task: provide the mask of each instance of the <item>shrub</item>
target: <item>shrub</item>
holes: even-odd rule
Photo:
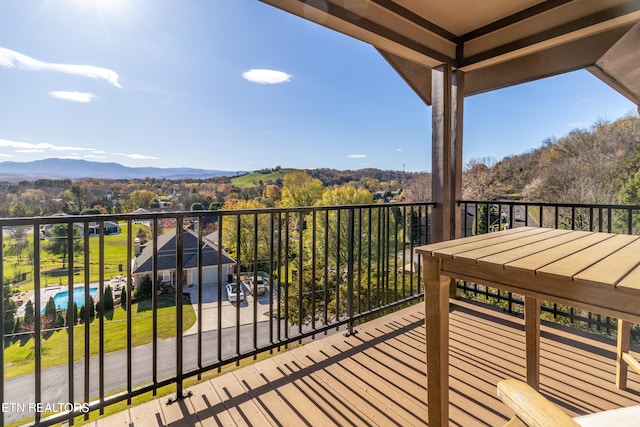
[[[151,297],[152,291],[152,280],[149,274],[142,277],[137,285],[136,293],[135,296],[138,301]]]
[[[111,286],[107,286],[105,290],[103,300],[104,298],[104,303],[103,305],[104,311],[109,311],[114,309],[113,292]]]

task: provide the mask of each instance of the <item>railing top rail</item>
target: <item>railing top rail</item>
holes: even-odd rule
[[[573,203],[542,202],[521,201],[504,200],[458,200],[457,205],[470,204],[497,204],[513,206],[541,206],[546,207],[593,208],[616,209],[626,210],[630,209],[635,210],[640,210],[640,205],[628,205],[606,204],[595,204]]]
[[[327,211],[343,209],[360,209],[419,206],[435,206],[435,202],[429,201],[427,202],[405,202],[383,203],[318,206],[278,208],[266,208],[235,210],[224,210],[170,211],[142,213],[105,214],[95,215],[73,215],[38,217],[0,218],[0,226],[29,226],[45,224],[84,223],[115,221],[142,220],[150,220],[168,218],[188,218],[212,216],[232,216],[252,214],[270,214],[321,211]]]

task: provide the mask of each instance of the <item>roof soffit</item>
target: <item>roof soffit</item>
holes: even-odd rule
[[[603,55],[588,70],[636,104],[640,106],[640,22],[632,28],[622,37]]]
[[[408,83],[425,102],[430,103],[420,73],[445,63],[463,71],[476,74],[476,82],[485,81],[470,93],[477,93],[594,65],[594,61],[603,55],[603,42],[616,44],[611,35],[626,31],[640,19],[640,0],[523,0],[516,2],[509,0],[486,0],[482,2],[471,2],[463,0],[262,0],[262,1],[373,45]],[[546,62],[523,75],[524,68],[509,74],[514,80],[498,79],[492,87],[489,79],[480,77],[487,71],[534,59],[555,60],[563,49],[567,53],[570,46],[588,50],[581,55],[571,55],[555,67]],[[612,51],[609,58],[602,58],[610,63],[617,51]],[[581,40],[597,41],[594,46]]]

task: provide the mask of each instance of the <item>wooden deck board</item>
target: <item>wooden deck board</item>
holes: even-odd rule
[[[338,333],[191,387],[193,396],[178,404],[165,406],[164,399],[130,408],[124,412],[98,421],[97,425],[125,425],[130,426],[161,425],[302,425],[323,426],[346,425],[427,425],[424,306],[418,305],[358,326],[356,335],[345,337]],[[523,319],[467,303],[455,303],[456,309],[450,314],[450,414],[452,426],[500,426],[512,415],[496,396],[496,382],[506,378],[525,379]],[[541,392],[573,416],[624,406],[640,404],[640,375],[629,372],[628,392],[615,388],[615,343],[563,328],[543,324],[541,342]]]

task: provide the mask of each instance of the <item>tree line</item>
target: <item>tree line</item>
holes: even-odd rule
[[[595,204],[640,204],[640,117],[627,116],[612,122],[600,120],[588,129],[576,129],[561,138],[551,137],[542,142],[540,147],[523,154],[507,157],[499,161],[489,157],[473,160],[466,165],[463,183],[463,200],[489,200],[502,199],[547,202]]]
[[[140,208],[149,209],[188,210],[192,207],[208,209],[220,207],[229,200],[257,201],[262,205],[270,207],[279,205],[282,199],[283,179],[273,181],[260,179],[260,175],[266,176],[272,169],[256,172],[256,185],[241,187],[234,184],[235,177],[220,177],[200,180],[192,179],[175,180],[150,178],[144,179],[119,180],[94,178],[79,180],[62,180],[46,179],[0,182],[0,217],[22,217],[47,216],[61,212],[94,214],[105,213],[128,213]],[[304,170],[310,176],[319,181],[324,188],[347,185],[367,189],[375,195],[388,198],[398,197],[404,187],[425,174],[367,169],[355,171],[340,171],[329,169]]]

